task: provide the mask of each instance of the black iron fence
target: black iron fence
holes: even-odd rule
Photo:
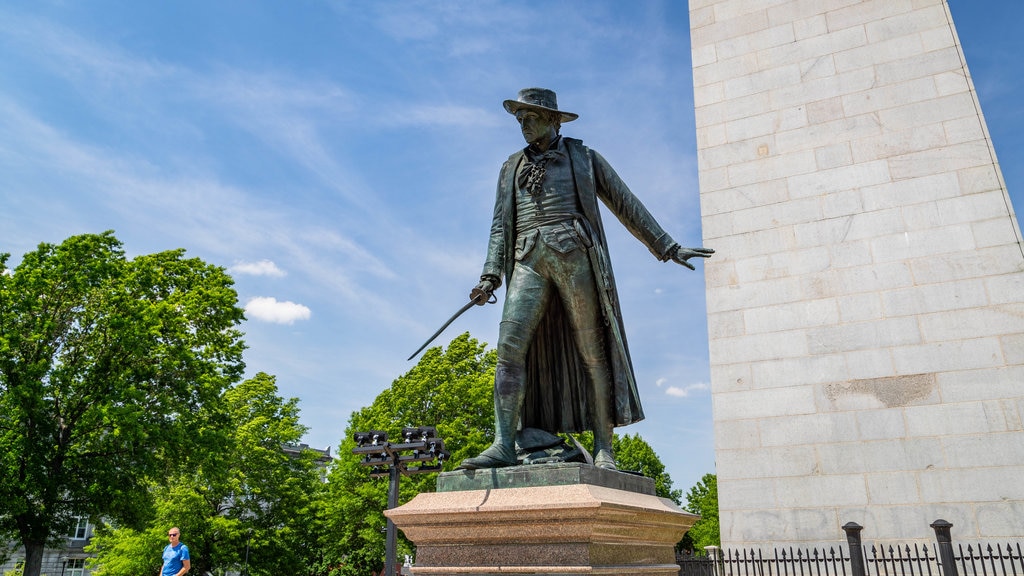
[[[808,550],[788,548],[776,549],[767,554],[759,550],[719,550],[707,555],[679,558],[680,576],[852,576],[849,570],[850,558],[844,554],[844,550],[833,548],[827,551],[814,549]]]
[[[961,545],[954,546],[951,536],[951,524],[941,519],[930,524],[935,533],[935,544],[868,546],[861,542],[862,527],[852,522],[843,526],[847,541],[847,547],[840,546],[823,549],[804,549],[784,548],[765,553],[759,550],[730,550],[709,547],[706,554],[679,558],[680,576],[1024,576],[1024,546],[1020,543]]]

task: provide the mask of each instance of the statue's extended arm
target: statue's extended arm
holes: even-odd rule
[[[648,247],[654,255],[663,261],[673,261],[690,269],[695,269],[689,260],[696,257],[708,258],[714,253],[713,249],[700,247],[696,248],[684,248],[674,241],[668,233],[664,231],[638,198],[632,193],[603,157],[595,151],[591,151],[599,195],[609,208],[627,228],[631,233]]]

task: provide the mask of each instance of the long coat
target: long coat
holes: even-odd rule
[[[628,188],[604,158],[575,139],[562,138],[568,151],[583,217],[589,225],[593,243],[589,257],[599,295],[606,331],[606,354],[613,383],[612,402],[615,426],[631,424],[644,418],[624,332],[620,307],[608,254],[606,239],[597,202],[598,198],[660,260],[667,260],[675,243]],[[538,428],[552,432],[576,432],[594,429],[590,412],[592,388],[575,347],[569,322],[559,298],[552,299],[526,355],[526,396],[521,417],[522,427]],[[482,276],[510,280],[514,266],[515,227],[515,174],[525,155],[521,149],[509,157],[500,172],[487,256]],[[517,296],[506,292],[506,301]]]

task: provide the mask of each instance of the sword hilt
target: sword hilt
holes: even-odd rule
[[[470,296],[472,301],[478,306],[482,306],[488,303],[496,303],[497,299],[493,292],[494,291],[488,292],[478,288],[472,288]]]

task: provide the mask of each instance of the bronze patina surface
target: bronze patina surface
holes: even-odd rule
[[[518,428],[535,428],[554,433],[593,430],[595,441],[594,463],[601,468],[616,469],[611,441],[613,428],[636,422],[644,418],[630,358],[598,203],[602,202],[656,258],[694,269],[689,259],[711,257],[713,249],[681,247],[658,223],[602,156],[578,140],[560,136],[561,123],[576,120],[578,115],[558,109],[555,92],[541,88],[521,89],[517,99],[504,101],[504,108],[518,120],[527,147],[512,154],[501,168],[485,264],[475,292],[491,293],[505,281],[507,287],[497,346],[498,358],[495,381],[495,441],[489,448],[459,464],[462,469],[485,469],[516,465],[515,435]]]

